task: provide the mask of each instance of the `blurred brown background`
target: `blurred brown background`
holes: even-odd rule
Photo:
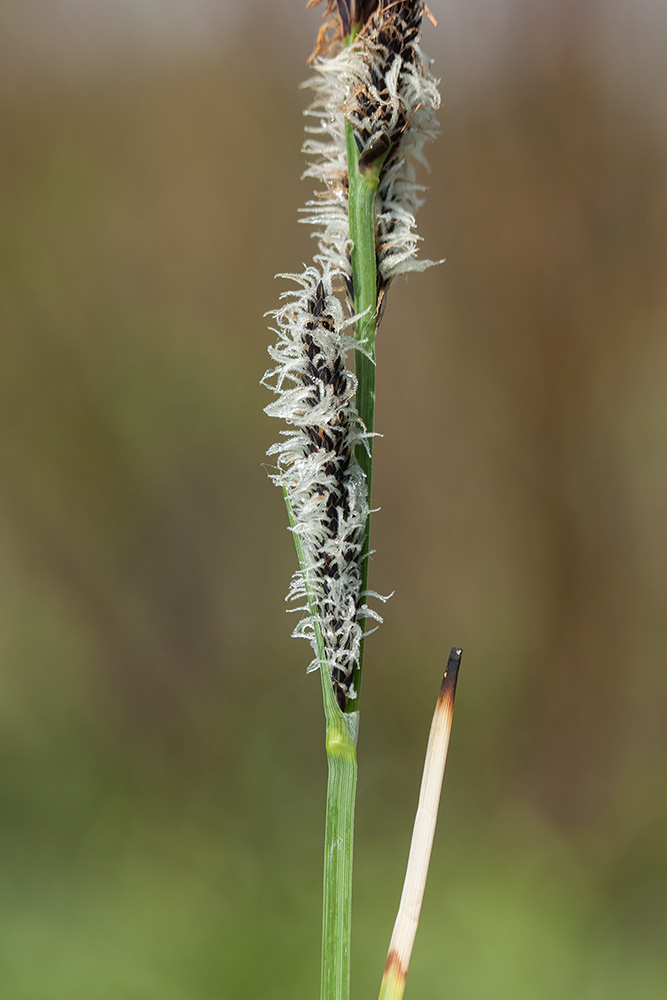
[[[262,457],[278,431],[263,414],[268,311],[282,289],[275,272],[298,270],[314,247],[296,212],[311,191],[300,179],[304,64],[320,21],[297,0],[278,2],[27,0],[0,6],[0,652],[0,983],[7,1000],[288,1000],[317,996],[325,760],[319,684],[304,674],[310,651],[291,639],[283,598],[295,560],[279,493],[268,483]],[[652,1000],[667,994],[667,626],[667,341],[667,15],[659,2],[430,0],[440,28],[424,31],[443,86],[442,135],[430,155],[429,196],[420,221],[425,254],[448,263],[392,288],[379,342],[378,423],[372,587],[395,594],[367,651],[360,744],[353,991],[358,998],[377,991],[403,873],[429,721],[447,651],[456,642],[465,650],[444,801],[408,996],[454,1000]]]

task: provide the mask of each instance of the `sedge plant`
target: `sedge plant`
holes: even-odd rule
[[[265,412],[285,422],[279,441],[269,451],[275,462],[274,481],[282,490],[299,563],[287,593],[301,617],[292,634],[308,639],[314,654],[309,669],[320,673],[326,728],[325,742],[328,765],[324,871],[321,1000],[349,1000],[352,869],[360,694],[366,637],[381,617],[369,602],[383,599],[368,586],[376,378],[376,337],[390,284],[398,276],[430,267],[434,262],[418,260],[415,215],[423,194],[414,169],[423,162],[423,146],[437,135],[438,86],[421,46],[422,21],[431,14],[422,0],[327,0],[323,24],[311,59],[313,103],[307,111],[306,172],[318,185],[302,216],[314,228],[318,252],[302,273],[280,275],[294,283],[273,315],[276,343],[268,349],[274,364],[262,380],[276,396]],[[460,650],[452,649],[432,725],[406,878],[381,987],[381,1000],[398,1000],[402,997],[424,889],[447,750]]]

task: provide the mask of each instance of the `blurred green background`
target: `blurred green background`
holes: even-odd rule
[[[311,191],[300,178],[304,64],[320,21],[300,2],[9,1],[0,7],[0,991],[7,1000],[290,1000],[317,997],[325,767],[321,697],[305,643],[292,641],[283,599],[295,561],[282,503],[262,464],[278,428],[263,415],[268,311],[283,287],[272,275],[299,269],[314,247],[295,213]],[[368,649],[362,706],[352,996],[376,996],[401,885],[430,717],[449,646],[465,647],[453,737],[430,879],[406,995],[423,1000],[652,1000],[667,995],[667,531],[667,115],[665,11],[658,2],[430,0],[440,26],[425,33],[443,85],[442,136],[431,152],[430,194],[420,222],[425,254],[448,263],[392,288],[379,339],[378,423],[372,587],[395,594]]]

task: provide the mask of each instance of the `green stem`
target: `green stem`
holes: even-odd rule
[[[317,617],[315,601],[306,580],[306,596],[314,624],[326,723],[326,749],[328,769],[323,890],[323,917],[321,983],[321,1000],[348,1000],[350,991],[351,912],[354,818],[357,772],[356,752],[357,714],[344,714],[338,705],[325,656],[325,647]],[[294,544],[301,570],[305,565],[301,538],[293,531]],[[295,519],[287,493],[283,488],[289,523],[294,529]]]
[[[355,366],[358,383],[356,402],[360,417],[369,436],[365,446],[358,446],[357,457],[366,477],[368,505],[370,510],[372,491],[373,434],[375,417],[375,347],[377,308],[377,271],[375,225],[375,199],[383,157],[364,170],[359,169],[359,155],[352,127],[348,121],[346,129],[349,187],[349,224],[352,247],[351,256],[355,313],[362,314],[356,323],[355,336],[362,349],[356,352]],[[370,549],[370,517],[369,513],[361,556],[361,590],[366,591],[368,583],[368,557]],[[358,710],[363,662],[364,642],[362,638],[359,660],[354,672],[353,681],[356,698],[348,702],[348,711]]]
[[[354,818],[357,772],[355,728],[350,717],[343,714],[337,704],[328,671],[321,671],[326,720],[326,747],[328,770],[323,892],[322,960],[321,973],[321,1000],[348,1000],[350,991],[351,915]]]

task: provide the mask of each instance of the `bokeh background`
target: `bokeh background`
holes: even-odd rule
[[[287,1000],[317,996],[325,764],[320,684],[304,673],[310,651],[291,639],[283,598],[295,562],[280,495],[267,480],[264,453],[278,431],[263,414],[268,311],[283,287],[272,275],[299,269],[314,248],[295,211],[311,191],[300,179],[304,65],[320,22],[299,0],[6,0],[0,7],[0,987],[6,1000]],[[407,996],[429,1000],[652,1000],[667,995],[667,401],[667,11],[658,0],[429,0],[440,27],[424,31],[443,86],[442,135],[431,153],[430,193],[421,217],[424,254],[447,263],[392,287],[379,341],[378,429],[372,586],[394,594],[383,627],[369,643],[362,705],[352,995],[376,996],[402,880],[428,727],[446,654],[453,643],[465,649],[444,800]]]

